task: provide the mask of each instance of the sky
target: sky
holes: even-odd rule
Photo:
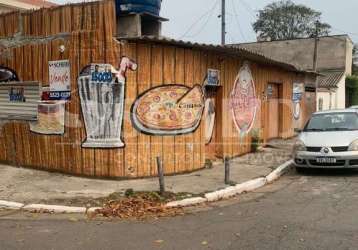
[[[172,38],[198,42],[218,44],[221,40],[221,21],[218,17],[221,13],[221,0],[163,0],[161,15],[171,20],[163,24],[162,34]],[[316,10],[322,12],[322,21],[329,23],[332,27],[332,34],[349,34],[352,40],[358,44],[358,30],[357,21],[358,0],[293,0],[298,4],[303,4]],[[256,35],[252,28],[252,24],[256,18],[257,11],[274,0],[226,0],[227,4],[227,35],[226,37],[227,43],[234,43],[251,42],[256,41]],[[80,2],[82,1],[58,0],[50,0],[57,3]]]

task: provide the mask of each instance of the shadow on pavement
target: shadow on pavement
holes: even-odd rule
[[[343,169],[323,168],[308,168],[306,169],[302,169],[299,171],[293,171],[294,173],[298,175],[309,176],[328,176],[328,177],[332,176],[343,177],[358,176],[358,169]]]

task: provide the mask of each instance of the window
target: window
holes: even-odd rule
[[[309,132],[312,131],[345,131],[358,130],[358,117],[357,113],[351,112],[340,113],[336,112],[338,113],[331,113],[319,114],[312,116],[312,117],[306,126],[304,130]]]

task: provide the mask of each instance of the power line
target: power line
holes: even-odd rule
[[[181,39],[185,37],[190,37],[190,38],[194,37],[202,32],[203,30],[210,20],[218,4],[219,0],[216,0],[213,6],[206,12],[195,21],[187,30],[183,35],[178,38]],[[192,30],[200,21],[206,17],[207,15],[208,17],[208,18],[199,30],[194,35],[188,36],[187,36]]]
[[[247,12],[253,16],[255,18],[257,18],[256,13],[253,9],[247,2],[243,0],[239,0],[239,2],[243,5]]]
[[[247,41],[247,40],[241,28],[240,21],[239,23],[238,16],[238,12],[236,10],[236,6],[234,0],[231,0],[233,6],[233,10],[235,15],[234,16],[238,26],[239,31],[241,35],[245,42]]]

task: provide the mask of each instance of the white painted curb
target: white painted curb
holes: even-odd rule
[[[286,172],[290,169],[293,164],[293,160],[291,160],[286,162],[277,168],[267,176],[266,177],[267,182],[270,183],[271,183],[279,178]]]
[[[205,198],[207,198],[210,202],[228,198],[244,192],[248,192],[254,190],[263,186],[266,184],[266,180],[264,177],[260,178],[259,178],[242,183],[232,187],[228,187],[224,189],[217,191],[205,194]]]
[[[184,200],[169,203],[165,206],[172,207],[180,207],[196,205],[200,204],[200,203],[217,201],[223,199],[229,198],[236,195],[252,191],[264,186],[269,183],[271,183],[276,180],[286,172],[287,172],[294,162],[291,160],[284,163],[277,168],[267,176],[255,179],[239,184],[216,191],[205,194],[204,198],[201,197],[197,198],[184,199]]]
[[[93,213],[97,211],[95,210],[103,209],[103,207],[92,207],[87,209],[87,213]]]
[[[165,207],[180,207],[191,206],[201,204],[207,202],[217,201],[223,199],[229,198],[236,195],[255,190],[263,186],[276,180],[286,172],[288,171],[293,164],[293,160],[290,160],[281,165],[268,175],[265,177],[255,179],[233,186],[227,187],[221,190],[216,191],[205,194],[205,198],[203,197],[197,197],[180,200],[167,203]],[[34,204],[26,205],[22,203],[13,202],[2,200],[0,200],[0,208],[15,210],[38,211],[42,211],[44,210],[55,213],[80,213],[82,214],[94,212],[98,209],[102,209],[102,207],[91,207],[93,208],[80,207],[60,206],[56,205]]]
[[[3,200],[0,200],[0,208],[3,208],[12,210],[16,210],[20,209],[26,205],[22,203],[12,202],[7,201]]]
[[[166,204],[166,207],[181,207],[193,205],[200,204],[208,201],[207,199],[200,197],[196,197],[194,198],[190,198],[177,201],[170,202]]]
[[[86,208],[84,207],[75,207],[63,206],[53,205],[35,204],[31,204],[23,207],[22,209],[28,211],[42,211],[44,210],[55,213],[84,213],[86,212]]]

